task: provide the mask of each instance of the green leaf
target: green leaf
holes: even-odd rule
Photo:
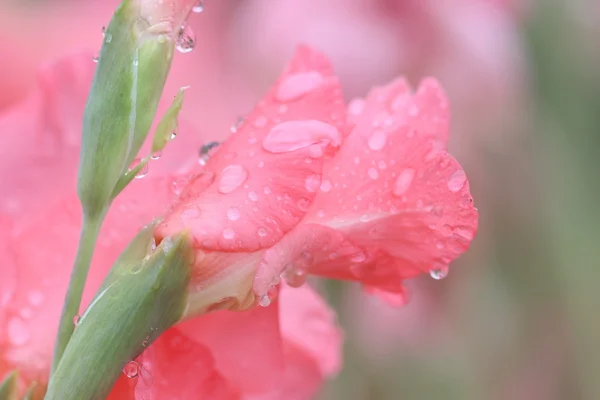
[[[189,87],[182,87],[175,97],[171,105],[161,120],[156,129],[154,136],[152,147],[152,152],[154,153],[162,151],[166,145],[171,139],[174,131],[176,131],[178,123],[178,115],[182,108],[184,96],[184,91]]]
[[[17,400],[18,390],[18,372],[15,370],[8,374],[0,384],[0,400]]]
[[[165,238],[154,251],[140,260],[135,257],[142,255],[147,231],[138,236],[112,269],[98,293],[80,320],[49,384],[45,400],[81,400],[104,399],[120,375],[125,364],[136,357],[163,332],[181,319],[187,302],[187,290],[193,258],[191,240],[187,233]]]

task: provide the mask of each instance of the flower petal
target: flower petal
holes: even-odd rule
[[[322,179],[321,188],[303,222],[283,240],[268,251],[269,255],[278,254],[285,255],[277,262],[267,258],[267,266],[261,265],[256,277],[274,275],[264,269],[282,270],[285,265],[302,263],[302,254],[307,245],[311,252],[311,264],[304,266],[311,273],[336,278],[357,280],[380,289],[402,294],[401,280],[430,270],[445,269],[450,262],[467,249],[475,234],[477,226],[477,211],[473,206],[466,175],[457,162],[441,148],[447,135],[443,130],[447,123],[447,106],[436,83],[427,80],[413,97],[407,96],[405,83],[400,79],[385,87],[374,90],[369,96],[364,108],[354,121],[356,125],[335,158],[328,163]],[[353,246],[361,250],[363,254],[347,250]],[[419,112],[410,111],[414,105],[419,105]],[[327,228],[316,229],[313,225],[322,225]],[[255,289],[262,283],[255,280]],[[335,254],[335,263],[331,259],[330,254]],[[394,106],[400,97],[403,102]]]
[[[192,232],[198,247],[207,250],[253,251],[270,246],[298,223],[309,207],[319,183],[324,155],[340,144],[343,135],[345,111],[338,82],[324,56],[306,47],[300,47],[286,71],[266,96],[247,117],[242,126],[212,155],[203,172],[212,178],[201,190],[191,189],[184,193],[180,202],[157,229],[157,240],[186,228]]]

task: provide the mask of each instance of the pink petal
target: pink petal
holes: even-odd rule
[[[340,370],[343,337],[339,327],[337,326],[335,313],[316,292],[307,285],[297,288],[293,288],[283,285],[280,292],[280,317],[281,333],[286,343],[292,343],[298,348],[310,355],[318,364],[322,376],[330,376],[335,374]]]
[[[258,307],[248,311],[240,312],[221,311],[209,314],[184,322],[178,326],[179,331],[194,342],[209,348],[214,358],[215,368],[235,387],[244,393],[261,392],[276,387],[279,383],[283,365],[282,343],[279,329],[277,301],[275,301],[268,307]]]
[[[192,232],[198,247],[208,250],[251,251],[270,246],[300,221],[315,195],[314,184],[306,181],[319,180],[322,169],[323,157],[341,143],[344,127],[344,108],[339,86],[328,62],[324,56],[306,47],[300,47],[286,71],[266,96],[246,118],[241,127],[212,156],[206,166],[201,189],[190,189],[183,194],[182,199],[157,230],[157,240],[186,228]]]
[[[427,80],[412,98],[407,94],[405,81],[398,80],[371,93],[364,108],[355,120],[355,127],[334,159],[327,163],[320,190],[302,223],[266,253],[255,280],[254,290],[260,293],[268,281],[281,272],[286,265],[301,265],[307,272],[334,278],[359,280],[368,285],[394,293],[402,293],[401,280],[428,271],[445,271],[449,263],[467,249],[475,234],[477,226],[477,211],[473,206],[466,175],[457,162],[441,148],[447,137],[447,106],[437,84]],[[308,263],[302,254],[306,252],[310,253]],[[410,111],[416,104],[419,112]]]

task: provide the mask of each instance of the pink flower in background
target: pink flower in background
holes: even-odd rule
[[[14,368],[20,369],[23,386],[35,380],[46,383],[52,352],[52,346],[79,234],[80,208],[75,189],[82,112],[93,69],[89,53],[48,65],[41,74],[41,88],[25,103],[0,117],[1,175],[4,195],[0,198],[0,294],[0,376]],[[242,313],[220,312],[187,321],[171,329],[143,354],[138,364],[126,370],[132,378],[123,377],[113,391],[112,398],[163,398],[174,395],[196,400],[198,392],[215,399],[269,399],[279,392],[282,398],[308,399],[316,392],[324,378],[336,372],[339,367],[341,338],[333,314],[318,296],[308,287],[300,291],[283,289],[280,298],[268,308],[259,308]],[[182,123],[181,134],[167,148],[160,160],[152,162],[150,176],[132,183],[115,202],[102,229],[84,297],[84,305],[88,304],[113,262],[141,226],[160,214],[180,194],[171,174],[182,165],[182,159],[197,159],[198,141]]]
[[[414,95],[402,78],[372,91],[366,100],[358,99],[351,104],[346,115],[337,81],[326,59],[315,51],[301,46],[279,80],[228,141],[219,148],[202,169],[191,179],[187,189],[156,231],[156,241],[185,229],[193,235],[196,252],[195,280],[202,290],[209,284],[236,288],[221,299],[224,307],[242,309],[250,306],[256,296],[262,305],[268,305],[281,274],[292,286],[302,285],[308,274],[358,281],[384,292],[402,294],[402,280],[427,272],[438,278],[445,276],[449,263],[467,249],[476,232],[477,219],[465,173],[445,150],[448,134],[449,112],[445,95],[434,80],[425,80]]]

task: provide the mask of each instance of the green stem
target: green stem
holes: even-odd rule
[[[58,364],[62,356],[74,330],[74,318],[78,314],[83,293],[95,246],[104,217],[105,213],[102,213],[98,216],[91,217],[84,214],[81,232],[76,256],[63,306],[58,332],[55,344],[54,355],[51,372],[51,376]]]

